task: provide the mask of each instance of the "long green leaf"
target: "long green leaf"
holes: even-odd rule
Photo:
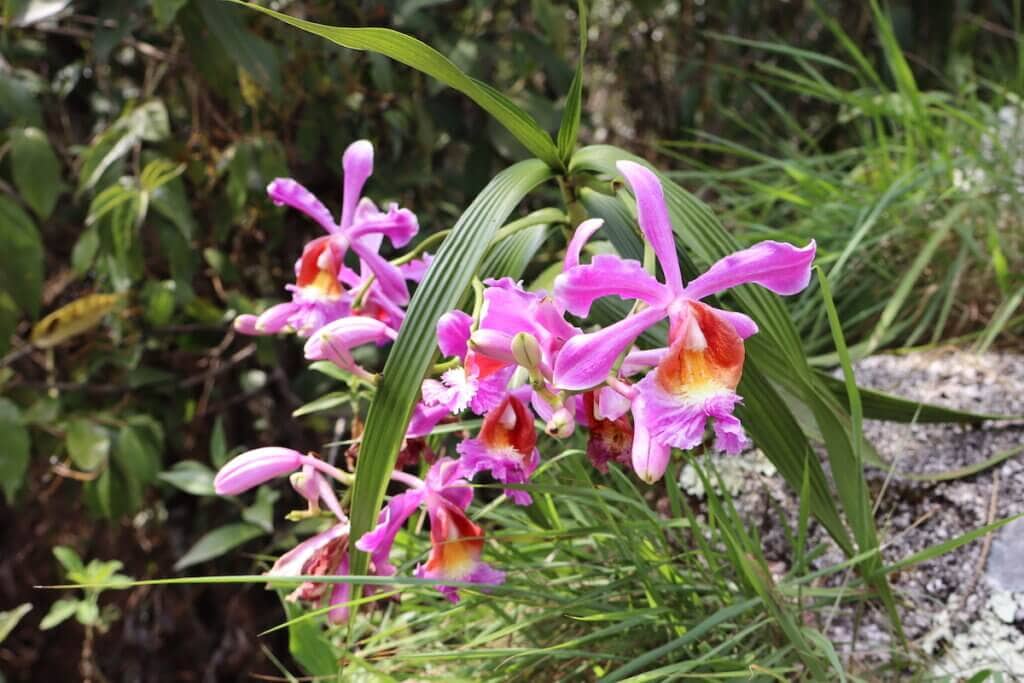
[[[577,4],[579,35],[579,52],[577,65],[566,100],[565,107],[557,137],[557,145],[559,156],[563,163],[568,164],[577,141],[582,109],[582,98],[584,71],[584,60],[587,43],[587,34],[588,28],[586,0],[579,0]]]
[[[406,318],[386,363],[376,395],[369,409],[356,474],[352,504],[352,538],[358,539],[374,525],[414,404],[418,397],[421,383],[436,352],[436,323],[443,313],[457,306],[481,263],[491,241],[509,214],[529,191],[551,177],[551,169],[539,160],[528,160],[514,165],[496,176],[482,191],[462,215],[439,250],[410,304]],[[360,574],[366,572],[367,556],[353,548],[352,574]]]
[[[333,27],[297,18],[242,0],[230,0],[312,34],[319,36],[346,48],[376,52],[424,73],[469,97],[498,121],[530,152],[553,168],[560,169],[564,167],[559,156],[557,147],[535,119],[491,86],[469,76],[441,53],[419,40],[392,29]]]

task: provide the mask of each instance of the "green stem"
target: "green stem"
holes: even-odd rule
[[[562,211],[553,207],[549,207],[532,212],[521,218],[511,222],[499,229],[494,238],[495,243],[507,238],[520,231],[537,225],[548,224],[571,224],[571,219]]]
[[[557,179],[568,214],[569,224],[573,230],[587,218],[586,212],[582,205],[579,201],[576,193],[576,189],[571,179],[563,176]]]
[[[433,234],[429,236],[415,246],[407,253],[392,260],[391,263],[396,266],[407,264],[424,252],[442,241],[450,234],[451,230],[447,229]]]

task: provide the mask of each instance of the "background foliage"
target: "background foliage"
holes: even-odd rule
[[[7,0],[0,42],[0,260],[0,434],[5,570],[32,568],[2,588],[5,606],[21,602],[27,586],[58,581],[51,545],[73,545],[83,557],[121,558],[132,576],[164,576],[176,569],[225,573],[249,567],[243,558],[194,567],[239,546],[268,553],[290,536],[272,490],[233,505],[210,498],[212,472],[241,444],[287,443],[317,447],[348,428],[321,413],[293,421],[290,412],[335,386],[329,377],[304,369],[297,346],[286,340],[235,338],[228,321],[275,299],[312,227],[271,207],[262,190],[275,175],[292,175],[337,205],[341,152],[353,138],[370,138],[378,149],[372,194],[414,207],[427,234],[448,227],[493,174],[526,151],[465,97],[380,56],[345,50],[227,4],[197,0],[124,0],[74,3]],[[836,2],[593,3],[581,140],[618,144],[676,171],[673,177],[714,207],[741,243],[774,234],[818,241],[846,336],[856,354],[891,346],[937,343],[969,333],[982,347],[1020,332],[1024,279],[1020,150],[1024,80],[1020,2],[891,3],[891,34],[877,24],[868,5]],[[333,25],[394,27],[422,38],[475,78],[494,84],[554,133],[576,64],[575,9],[558,2],[406,2],[279,2],[283,12]],[[157,650],[180,670],[203,663],[229,676],[263,659],[249,638],[229,653],[224,635],[272,626],[281,619],[271,593],[199,587],[132,593],[134,618],[103,636],[103,655],[153,667],[146,654]],[[52,654],[78,648],[73,635],[59,629],[11,644],[13,677],[51,665],[55,678],[75,663]],[[833,364],[831,331],[817,289],[792,305],[807,352]],[[166,653],[159,643],[191,629],[200,633],[181,653]],[[652,647],[679,627],[654,620]],[[634,548],[626,565],[649,561],[658,548]],[[529,280],[558,257],[551,252],[532,263]]]

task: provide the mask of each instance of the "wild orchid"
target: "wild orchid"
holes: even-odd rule
[[[555,279],[555,297],[569,312],[586,317],[594,300],[612,295],[639,301],[635,312],[607,328],[568,339],[555,361],[553,380],[558,389],[589,390],[610,380],[616,386],[615,365],[642,332],[667,317],[669,321],[669,346],[655,366],[636,386],[622,391],[631,400],[634,420],[633,468],[648,482],[660,478],[672,448],[689,449],[701,444],[708,419],[713,419],[716,447],[732,454],[742,450],[747,438],[733,411],[742,398],[735,391],[741,377],[744,354],[743,340],[757,332],[757,324],[744,314],[711,307],[699,300],[741,284],[758,284],[778,294],[795,294],[807,286],[815,250],[814,241],[802,248],[769,240],[722,258],[688,285],[684,285],[660,181],[654,173],[635,162],[621,161],[616,164],[636,196],[638,222],[661,267],[666,282],[659,282],[639,262],[599,253],[589,264],[572,266]],[[585,240],[595,228],[581,225],[580,234]]]
[[[391,203],[383,212],[368,198],[361,196],[364,185],[372,173],[374,149],[370,142],[360,139],[349,146],[343,156],[343,193],[341,214],[337,223],[323,203],[297,181],[289,178],[276,178],[267,187],[268,196],[278,206],[286,205],[301,212],[321,226],[327,234],[308,242],[295,266],[296,283],[285,288],[292,292],[292,301],[273,306],[258,316],[243,315],[236,318],[235,328],[244,334],[273,334],[290,329],[300,336],[307,337],[325,325],[356,312],[361,302],[369,301],[376,316],[396,325],[401,323],[401,307],[408,303],[409,295],[406,280],[422,277],[422,264],[410,264],[405,270],[383,258],[378,251],[385,236],[396,249],[406,245],[419,230],[416,215]],[[356,273],[344,264],[345,255],[350,248],[360,258],[360,271]]]
[[[483,530],[466,516],[465,511],[473,499],[473,490],[463,476],[463,468],[460,462],[445,458],[437,461],[429,470],[424,481],[408,476],[409,490],[392,498],[381,512],[377,527],[357,541],[356,546],[370,555],[376,567],[391,567],[388,559],[398,531],[409,517],[422,506],[426,509],[430,520],[431,550],[427,562],[415,570],[415,576],[440,581],[438,588],[451,602],[459,602],[458,588],[442,583],[446,581],[495,585],[504,582],[505,574],[491,567],[481,560],[484,538]]]

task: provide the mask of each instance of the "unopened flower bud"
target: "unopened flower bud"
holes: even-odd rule
[[[237,495],[277,477],[287,474],[299,468],[302,463],[302,454],[295,450],[279,447],[266,447],[245,452],[229,461],[218,473],[214,481],[214,488],[218,495]]]
[[[555,438],[566,438],[574,432],[575,426],[575,420],[571,412],[567,408],[563,407],[555,411],[547,423],[545,429],[546,433]]]
[[[542,360],[541,350],[537,339],[531,334],[524,332],[519,332],[513,337],[511,345],[512,354],[515,360],[518,365],[527,369],[533,375],[540,367]]]

